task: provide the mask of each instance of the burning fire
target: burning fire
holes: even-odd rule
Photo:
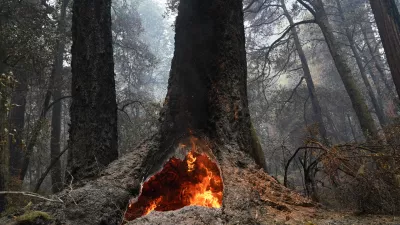
[[[125,219],[129,221],[148,214],[152,211],[166,211],[175,210],[187,206],[194,205],[207,207],[220,208],[222,204],[223,185],[219,169],[216,163],[211,160],[209,156],[196,145],[199,140],[193,137],[190,139],[191,145],[191,149],[183,160],[174,157],[169,160],[161,171],[148,179],[143,185],[142,190],[140,195],[135,203],[130,204],[125,215]],[[179,147],[187,147],[184,144],[180,144]]]

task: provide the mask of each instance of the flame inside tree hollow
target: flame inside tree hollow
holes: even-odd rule
[[[210,151],[204,151],[204,146],[198,145],[199,141],[196,137],[190,137],[190,144],[179,144],[179,149],[186,149],[186,146],[190,146],[190,149],[183,160],[173,157],[165,164],[162,170],[151,177],[143,184],[141,193],[136,202],[129,204],[128,208],[125,214],[125,220],[130,221],[142,216],[146,215],[152,211],[165,211],[176,210],[186,206],[194,205],[207,207],[218,208],[222,207],[223,184],[219,169],[216,163],[210,156]]]

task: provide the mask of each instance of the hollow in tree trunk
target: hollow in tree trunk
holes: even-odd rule
[[[244,27],[243,22],[242,3],[238,0],[229,1],[225,0],[181,0],[179,4],[175,40],[176,45],[168,86],[168,91],[161,114],[160,141],[161,145],[159,151],[151,153],[144,162],[143,166],[156,165],[155,169],[149,167],[144,176],[154,173],[162,163],[174,150],[180,141],[192,134],[199,137],[206,137],[216,144],[223,145],[228,143],[237,145],[237,148],[253,157],[257,164],[264,168],[266,167],[263,153],[251,130],[251,121],[248,106],[246,82],[247,76]],[[217,156],[223,153],[215,152]],[[151,163],[154,159],[157,163]]]

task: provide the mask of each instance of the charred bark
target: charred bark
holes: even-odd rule
[[[85,178],[98,176],[99,172],[112,161],[118,158],[117,141],[117,110],[115,86],[112,40],[111,23],[111,0],[83,0],[73,2],[72,33],[73,44],[72,47],[72,101],[70,111],[71,120],[69,145],[68,169],[75,181]]]
[[[400,15],[398,9],[394,0],[370,0],[371,7],[374,14],[375,19],[379,32],[386,55],[387,60],[390,68],[398,96],[400,96],[400,67],[399,63],[400,59],[400,52],[397,50],[400,49]]]
[[[172,64],[168,86],[168,90],[161,116],[160,139],[160,151],[151,153],[144,162],[144,166],[149,165],[155,165],[159,166],[172,154],[179,141],[192,134],[199,137],[206,137],[212,140],[211,142],[220,145],[229,144],[236,144],[239,149],[251,155],[259,165],[265,168],[265,161],[262,151],[257,147],[256,138],[251,135],[251,123],[248,106],[246,85],[247,79],[246,57],[242,5],[240,0],[229,1],[225,0],[181,0],[179,4],[175,40],[176,47]],[[145,177],[160,168],[149,168],[145,173]],[[217,156],[224,153],[215,152]],[[157,163],[151,163],[154,159]]]

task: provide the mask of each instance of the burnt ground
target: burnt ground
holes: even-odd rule
[[[171,225],[182,224],[207,225],[232,224],[279,224],[336,225],[353,224],[357,225],[366,224],[400,224],[400,218],[391,216],[367,215],[360,216],[346,212],[332,212],[325,210],[321,206],[281,185],[275,179],[256,167],[254,162],[246,154],[236,151],[237,146],[219,146],[224,153],[218,159],[219,165],[223,175],[224,191],[223,207],[219,209],[208,208],[192,206],[169,212],[153,212],[126,224],[130,225],[149,224]],[[67,187],[67,189],[53,197],[60,198],[64,203],[45,202],[34,206],[33,210],[48,212],[54,219],[50,224],[87,225],[120,225],[129,200],[138,192],[137,188],[140,181],[141,162],[148,150],[158,145],[150,140],[138,146],[135,150],[112,163],[103,173],[101,178],[87,182],[78,188]],[[17,224],[12,217],[16,215],[0,218],[0,224]]]

